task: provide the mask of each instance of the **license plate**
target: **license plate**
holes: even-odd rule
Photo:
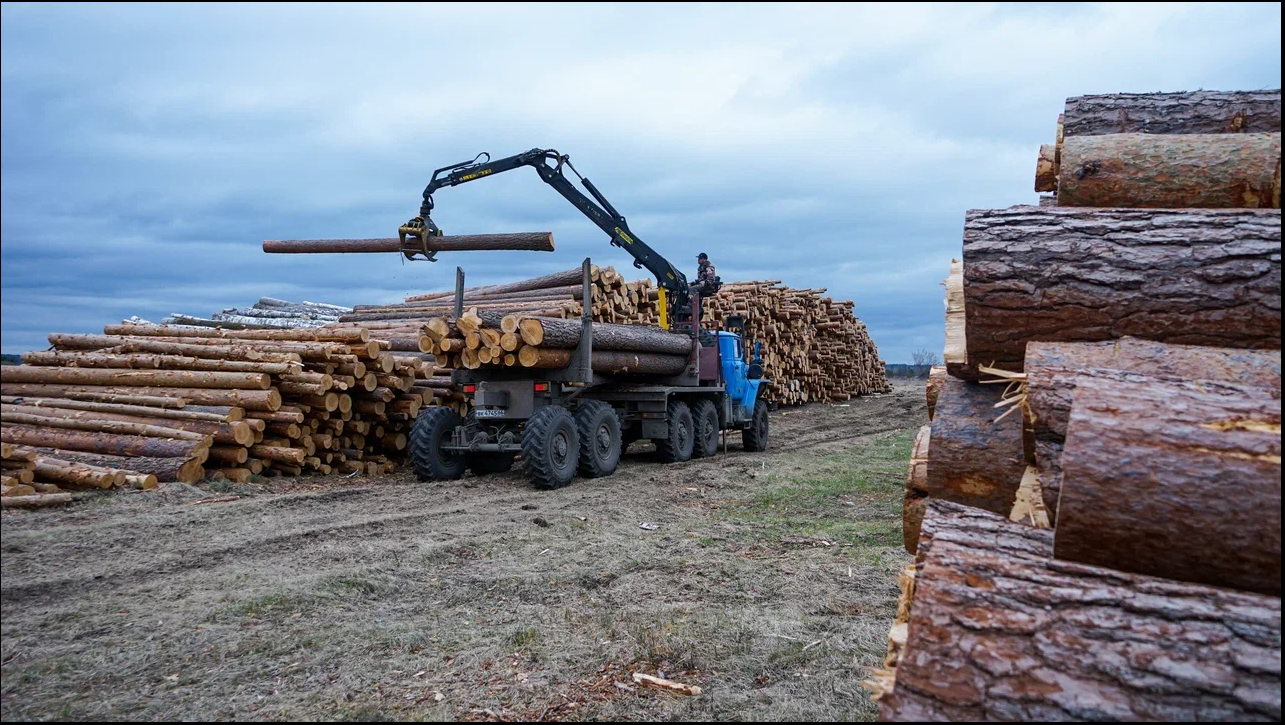
[[[501,418],[505,417],[507,411],[502,409],[475,409],[475,416],[478,418]]]

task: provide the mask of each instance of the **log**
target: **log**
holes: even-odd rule
[[[305,415],[297,410],[279,410],[277,411],[253,411],[245,413],[248,418],[269,422],[286,423],[302,423]]]
[[[281,363],[300,362],[302,356],[295,352],[276,352],[260,347],[230,344],[226,345],[214,345],[174,342],[167,340],[151,340],[144,338],[102,335],[50,334],[49,343],[60,350],[98,350],[109,349],[114,353],[132,353],[137,352],[196,357],[200,358],[271,362]]]
[[[268,390],[271,386],[271,376],[265,373],[219,372],[193,372],[182,370],[135,370],[41,367],[22,365],[0,367],[0,383],[22,383],[90,385],[206,388],[228,390]]]
[[[6,424],[0,431],[0,440],[18,444],[113,455],[182,458],[189,458],[208,448],[209,444],[205,441],[179,440],[109,433],[58,429]]]
[[[95,402],[56,398],[26,397],[5,396],[0,396],[0,403],[8,405],[23,405],[35,407],[133,415],[182,420],[196,420],[216,422],[234,422],[243,418],[245,412],[239,408],[227,406],[187,406],[178,409],[139,405]]]
[[[19,384],[3,384],[0,389],[5,395],[49,397],[73,397],[82,393],[95,393],[107,395],[131,395],[151,393],[158,395],[168,395],[202,405],[239,407],[248,410],[275,410],[281,406],[281,396],[275,388],[262,391],[250,390],[236,390],[116,386],[91,386],[23,383]]]
[[[11,413],[27,414],[32,417],[90,423],[123,423],[119,429],[101,428],[78,428],[84,430],[95,430],[195,440],[195,436],[213,436],[214,442],[227,444],[248,445],[253,441],[253,429],[245,421],[221,422],[205,420],[187,420],[156,417],[149,415],[107,413],[96,411],[83,411],[22,405],[8,405],[0,415]],[[68,425],[54,427],[76,427]],[[42,421],[34,424],[46,424]]]
[[[691,336],[643,326],[594,323],[592,329],[594,350],[626,351],[689,356],[695,343]],[[522,340],[526,345],[550,348],[574,348],[579,344],[582,324],[580,320],[576,320],[524,317],[519,322],[519,330]]]
[[[12,406],[0,412],[0,421],[10,423],[80,431],[90,431],[182,440],[197,441],[210,439],[210,435],[190,432],[184,429],[138,422],[133,420],[119,420],[106,417],[108,414],[73,412],[52,415],[34,414],[30,411],[34,410],[38,413],[55,411],[41,411],[25,406]],[[95,417],[86,418],[78,417],[86,415]]]
[[[1057,558],[1178,580],[1281,596],[1281,388],[1231,390],[1147,380],[1130,383],[1082,378],[1077,385],[1062,461],[1063,481],[1058,510],[1054,554]]]
[[[221,339],[230,344],[237,344],[242,341],[319,342],[346,343],[350,344],[365,343],[370,340],[370,332],[361,326],[339,325],[302,330],[224,330],[212,328],[197,328],[181,326],[122,323],[117,325],[109,325],[104,328],[104,335],[180,338]]]
[[[473,235],[429,236],[424,238],[422,243],[408,239],[404,243],[398,238],[306,240],[265,240],[262,247],[265,253],[287,254],[306,253],[404,253],[451,251],[554,251],[553,235],[549,232],[533,233],[483,234]]]
[[[257,458],[285,464],[302,465],[306,456],[305,450],[299,448],[279,446],[256,445],[249,448],[249,454]]]
[[[21,356],[22,364],[36,366],[72,366],[80,368],[117,368],[259,373],[278,375],[297,374],[303,367],[297,363],[267,363],[263,362],[210,359],[188,356],[141,354],[116,354],[54,351],[56,352],[26,352]]]
[[[1002,386],[971,383],[952,377],[946,380],[938,399],[933,420],[925,487],[928,497],[973,506],[1004,515],[1010,512],[1026,467],[1023,451],[1021,415],[1013,414],[995,422],[1007,409],[995,409],[1003,393]]]
[[[223,464],[237,465],[245,463],[249,457],[249,452],[245,446],[216,445],[211,447],[208,460],[218,463]]]
[[[910,464],[906,475],[903,508],[903,541],[906,551],[914,555],[917,549],[922,521],[928,499],[926,484],[931,434],[931,426],[925,425],[920,427],[913,442]]]
[[[952,259],[949,275],[942,283],[945,289],[945,344],[943,359],[949,374],[964,377],[975,377],[975,370],[969,367],[969,360],[966,335],[964,280],[963,261],[956,259]]]
[[[581,266],[564,271],[515,282],[465,289],[465,295],[482,294],[499,294],[557,287],[561,287],[581,283],[583,274]],[[453,297],[455,291],[451,290],[407,297],[406,302],[412,302]],[[591,268],[591,274],[595,279],[600,272],[596,266]]]
[[[1157,210],[1014,207],[1004,210],[968,211],[964,239],[964,287],[968,368],[956,367],[951,374],[967,377],[981,364],[1020,371],[1026,343],[1034,341],[1099,341],[1131,336],[1171,343],[1242,348],[1281,349],[1280,284],[1281,219],[1279,210]]]
[[[18,497],[6,496],[0,499],[0,506],[6,509],[13,508],[37,508],[68,504],[75,500],[72,493],[51,493],[22,496]]]
[[[1026,373],[1026,404],[1024,408],[1024,449],[1027,461],[1037,466],[1046,510],[1055,518],[1062,480],[1061,457],[1077,381],[1086,377],[1125,382],[1145,377],[1163,380],[1187,380],[1210,389],[1229,383],[1277,389],[1281,387],[1281,351],[1257,351],[1164,344],[1126,337],[1116,341],[1097,343],[1032,343],[1028,345],[1024,365]]]
[[[1058,166],[1056,161],[1059,147],[1055,144],[1045,144],[1040,147],[1037,162],[1034,190],[1038,192],[1051,192],[1056,190]]]
[[[679,374],[687,367],[688,359],[683,356],[648,353],[613,351],[595,351],[592,355],[591,366],[594,372],[617,374],[633,374],[670,376]],[[520,349],[518,355],[520,366],[529,368],[560,369],[568,367],[574,351],[562,349],[539,348],[528,346]]]
[[[164,457],[132,457],[96,454],[87,452],[48,448],[40,448],[41,452],[57,459],[72,462],[79,462],[97,466],[153,475],[161,482],[170,482],[193,483],[199,480],[204,458],[200,456],[188,458]]]
[[[1206,208],[1280,208],[1281,135],[1278,128],[1275,133],[1169,135],[1131,134],[1067,137],[1062,147],[1057,187],[1058,207]]]
[[[1224,92],[1220,91],[1206,91],[1167,93],[1127,93],[1071,97],[1067,99],[1062,127],[1064,136],[1080,136],[1135,133],[1162,134],[1203,134],[1265,132],[1280,132],[1282,125],[1281,90]]]
[[[937,402],[942,388],[945,384],[947,375],[947,368],[944,366],[932,366],[930,370],[926,385],[925,394],[928,417],[930,421],[933,419]]]
[[[125,485],[127,478],[126,472],[119,469],[105,468],[53,458],[41,458],[36,461],[36,473],[46,480],[72,484],[89,485],[104,488]]]
[[[894,688],[879,701],[881,721],[1244,720],[1280,720],[1280,598],[1170,581],[1052,559],[1052,532],[1007,521],[1002,516],[934,501],[926,512],[905,648],[897,665]]]

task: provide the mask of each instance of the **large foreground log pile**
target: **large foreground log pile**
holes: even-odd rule
[[[905,614],[893,628],[885,668],[874,683],[884,720],[1037,719],[1280,720],[1281,342],[1280,91],[1247,93],[1149,94],[1068,99],[1057,146],[1042,149],[1037,186],[1057,193],[1056,205],[967,212],[963,251],[946,280],[946,366],[933,374],[928,392],[932,424],[921,431],[907,481],[903,538],[916,561],[903,577]]]
[[[385,471],[404,457],[410,425],[423,405],[447,405],[466,412],[465,398],[451,389],[448,373],[432,364],[430,355],[392,351],[389,340],[373,339],[368,329],[352,326],[291,330],[238,330],[141,324],[108,325],[102,335],[50,334],[51,351],[25,353],[22,365],[0,368],[0,390],[3,394],[2,441],[35,450],[52,463],[33,469],[35,482],[63,485],[52,465],[74,464],[88,470],[111,469],[164,481],[195,482],[208,474],[243,481],[254,475],[298,475],[305,472],[373,473]],[[100,476],[93,481],[108,488],[122,482]]]

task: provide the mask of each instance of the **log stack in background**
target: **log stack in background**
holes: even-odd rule
[[[963,250],[947,280],[945,368],[928,388],[932,424],[920,434],[907,483],[904,538],[917,563],[908,574],[907,612],[892,629],[888,659],[875,684],[884,720],[1003,719],[1280,719],[1280,568],[1281,342],[1280,91],[1269,92],[1111,95],[1068,99],[1055,144],[1041,148],[1036,184],[1056,204],[967,212]]]

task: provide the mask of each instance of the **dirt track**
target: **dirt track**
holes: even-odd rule
[[[858,682],[881,657],[896,598],[895,572],[907,558],[900,549],[900,495],[913,430],[924,420],[922,386],[899,386],[894,393],[838,406],[809,406],[774,413],[768,453],[747,454],[733,437],[728,455],[676,465],[657,464],[642,445],[628,455],[617,475],[550,492],[533,490],[515,473],[443,484],[418,484],[408,475],[338,482],[244,486],[228,493],[174,485],[159,493],[114,495],[63,510],[2,514],[2,718],[153,719],[509,719],[869,719],[874,712]],[[701,685],[706,693],[692,699],[633,688],[629,675],[638,670]],[[243,496],[233,502],[196,503],[231,493]]]

